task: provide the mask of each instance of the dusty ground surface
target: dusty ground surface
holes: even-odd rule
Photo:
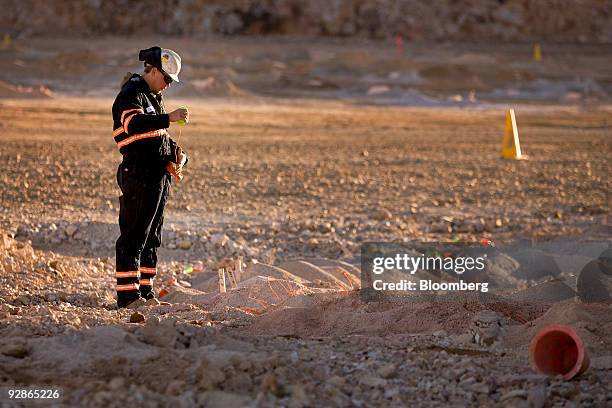
[[[559,65],[559,72],[584,71],[582,78],[602,83],[600,96],[568,90],[543,101],[509,105],[456,97],[457,70],[447,72],[436,93],[409,103],[383,98],[398,84],[371,83],[347,68],[339,71],[357,87],[343,83],[336,89],[353,89],[347,95],[304,93],[287,81],[261,86],[276,69],[298,72],[274,63],[276,56],[292,56],[286,44],[279,44],[264,63],[245,50],[243,63],[252,67],[236,74],[243,82],[225,82],[216,98],[190,88],[200,76],[186,69],[186,84],[168,97],[167,108],[189,105],[193,119],[179,137],[191,158],[184,182],[174,186],[167,213],[159,283],[170,289],[169,304],[142,308],[143,322],[129,323],[133,312],[113,310],[114,242],[117,236],[118,192],[114,175],[121,157],[112,142],[109,97],[114,91],[102,81],[126,70],[111,63],[92,75],[84,63],[66,67],[67,72],[41,76],[67,43],[42,50],[40,43],[22,46],[21,68],[3,66],[3,72],[14,72],[13,86],[4,87],[0,103],[1,225],[0,302],[0,385],[56,385],[64,388],[63,404],[70,406],[123,406],[127,403],[157,406],[279,406],[463,406],[605,406],[610,403],[612,372],[609,305],[581,304],[566,295],[547,302],[516,301],[509,297],[486,305],[476,299],[442,303],[364,303],[357,293],[359,246],[364,241],[490,240],[508,244],[521,240],[582,242],[586,252],[578,254],[585,262],[596,257],[610,239],[610,108],[599,57],[589,51]],[[549,323],[571,324],[587,341],[594,367],[571,383],[534,374],[527,362],[527,344],[538,329]],[[214,274],[190,272],[190,268],[207,271],[220,259],[243,256],[246,268],[242,286],[222,296],[215,287]],[[522,142],[529,161],[511,162],[499,159],[505,108],[515,106]],[[226,64],[225,55],[241,54],[243,46],[230,42],[225,53],[206,61],[194,46],[185,51],[206,73]],[[491,344],[478,342],[479,321],[491,321],[491,312],[502,329]],[[435,56],[440,69],[453,65],[453,58],[473,50],[453,50]],[[555,256],[567,280],[579,272],[568,259]],[[340,61],[351,53],[340,45],[320,44]],[[535,79],[547,75],[541,65],[524,68]],[[339,81],[325,70],[320,79],[303,74],[300,80]],[[503,50],[482,62],[513,58],[511,50]],[[385,78],[394,78],[406,68],[386,68]],[[293,259],[308,259],[315,267],[286,263]],[[520,277],[524,286],[543,282],[550,276],[540,276],[537,282]],[[269,97],[269,88],[288,95],[280,100]],[[406,92],[435,88],[427,81]],[[88,96],[86,76],[95,86]],[[253,260],[282,267],[255,266]],[[486,73],[492,82],[504,76]],[[558,105],[564,96],[573,104]],[[426,64],[417,58],[405,64]],[[368,61],[374,71],[379,59]],[[29,66],[28,55],[38,62]]]

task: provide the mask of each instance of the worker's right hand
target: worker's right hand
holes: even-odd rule
[[[173,177],[174,177],[177,182],[179,182],[183,179],[182,168],[180,167],[176,164],[172,162],[168,162],[166,166],[166,169],[169,174]]]
[[[170,122],[176,122],[180,120],[185,120],[187,123],[189,118],[189,113],[187,109],[185,108],[179,108],[169,113],[169,118]]]

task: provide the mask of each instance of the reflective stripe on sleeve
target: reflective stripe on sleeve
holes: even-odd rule
[[[152,280],[150,279],[141,279],[140,281],[140,285],[143,286],[151,286],[152,284]]]
[[[157,270],[156,268],[142,267],[140,267],[140,269],[141,273],[154,274],[156,274]]]
[[[115,129],[113,133],[113,137],[115,137],[119,135],[124,132],[124,131],[123,127],[118,127],[120,128]]]
[[[136,114],[133,114],[131,115],[125,119],[125,122],[123,124],[123,128],[126,134],[128,133],[128,128],[129,124],[135,115]]]
[[[124,123],[125,117],[128,113],[135,112],[131,115],[133,115],[137,113],[144,113],[143,109],[137,108],[135,109],[128,109],[123,111],[121,116],[121,120],[122,126]]]

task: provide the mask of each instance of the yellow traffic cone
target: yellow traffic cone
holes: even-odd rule
[[[533,47],[533,59],[534,61],[539,62],[542,60],[542,56],[541,47],[539,43],[535,43]]]
[[[523,160],[527,158],[526,156],[522,155],[514,110],[510,109],[507,113],[501,153],[502,158],[506,159]]]
[[[12,40],[10,34],[5,34],[3,38],[2,43],[3,48],[7,48],[11,46]]]

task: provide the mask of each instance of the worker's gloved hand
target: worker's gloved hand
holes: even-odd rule
[[[177,182],[181,181],[183,177],[182,170],[184,165],[187,160],[187,156],[186,155],[179,146],[176,146],[176,151],[174,152],[175,162],[169,162],[166,167],[168,173],[174,177]]]
[[[182,172],[182,168],[177,165],[177,164],[172,162],[168,162],[167,166],[166,164],[166,169],[171,176],[178,182],[182,181],[183,176]]]
[[[177,122],[182,120],[186,123],[188,122],[189,118],[189,113],[187,109],[185,108],[180,108],[173,111],[168,114],[170,123],[171,122]]]

